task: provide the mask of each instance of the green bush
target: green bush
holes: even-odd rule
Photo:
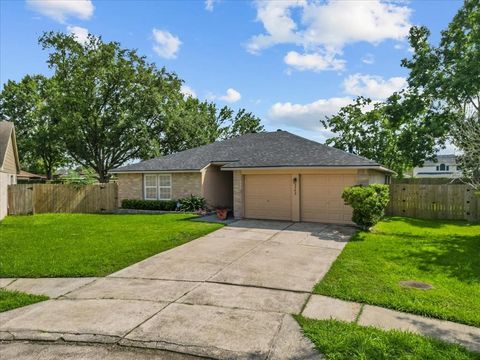
[[[194,212],[206,208],[206,202],[205,198],[193,195],[188,196],[190,197],[186,197],[178,200],[179,206],[179,210],[187,212]]]
[[[177,202],[173,200],[148,200],[128,199],[124,199],[121,204],[122,208],[127,209],[149,210],[176,211],[177,206]]]
[[[346,203],[353,208],[353,212],[352,221],[363,228],[368,229],[380,221],[385,213],[385,209],[389,201],[389,185],[372,184],[374,185],[362,186],[353,186],[344,189],[342,196]]]

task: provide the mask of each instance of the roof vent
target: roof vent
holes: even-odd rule
[[[279,132],[284,131],[282,129],[278,129],[275,131]]]

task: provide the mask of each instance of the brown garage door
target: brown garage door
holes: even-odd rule
[[[352,208],[346,205],[341,197],[344,188],[355,184],[356,180],[356,175],[301,175],[301,221],[340,223],[346,223],[351,222]]]
[[[245,216],[248,218],[261,219],[292,220],[291,175],[245,175]]]

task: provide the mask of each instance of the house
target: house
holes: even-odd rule
[[[0,121],[0,220],[6,216],[8,212],[8,185],[17,183],[17,176],[20,172],[20,168],[14,127],[12,122],[6,121]]]
[[[425,161],[422,167],[415,167],[413,170],[413,177],[422,178],[458,178],[462,176],[462,171],[460,166],[457,162],[457,157],[453,154],[446,155],[436,155],[436,161]]]
[[[21,170],[17,176],[17,182],[19,183],[38,182],[43,182],[46,180],[46,176],[32,173],[25,171]]]
[[[181,198],[192,194],[204,197],[211,207],[224,206],[233,208],[235,218],[247,218],[338,223],[350,223],[352,209],[345,204],[341,197],[344,187],[359,184],[386,183],[392,172],[374,161],[339,150],[298,136],[285,131],[275,131],[245,135],[180,152],[175,154],[148,160],[118,168],[112,171],[118,178],[118,193],[119,201],[126,199],[168,200]]]

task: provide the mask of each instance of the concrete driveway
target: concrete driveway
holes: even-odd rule
[[[299,314],[310,296],[311,289],[325,274],[355,230],[350,227],[319,224],[242,220],[189,243],[159,254],[104,278],[94,280],[52,300],[0,314],[0,340],[38,340],[104,343],[158,349],[214,358],[305,359],[315,358],[319,356],[309,341],[303,337],[297,324],[290,314]]]

